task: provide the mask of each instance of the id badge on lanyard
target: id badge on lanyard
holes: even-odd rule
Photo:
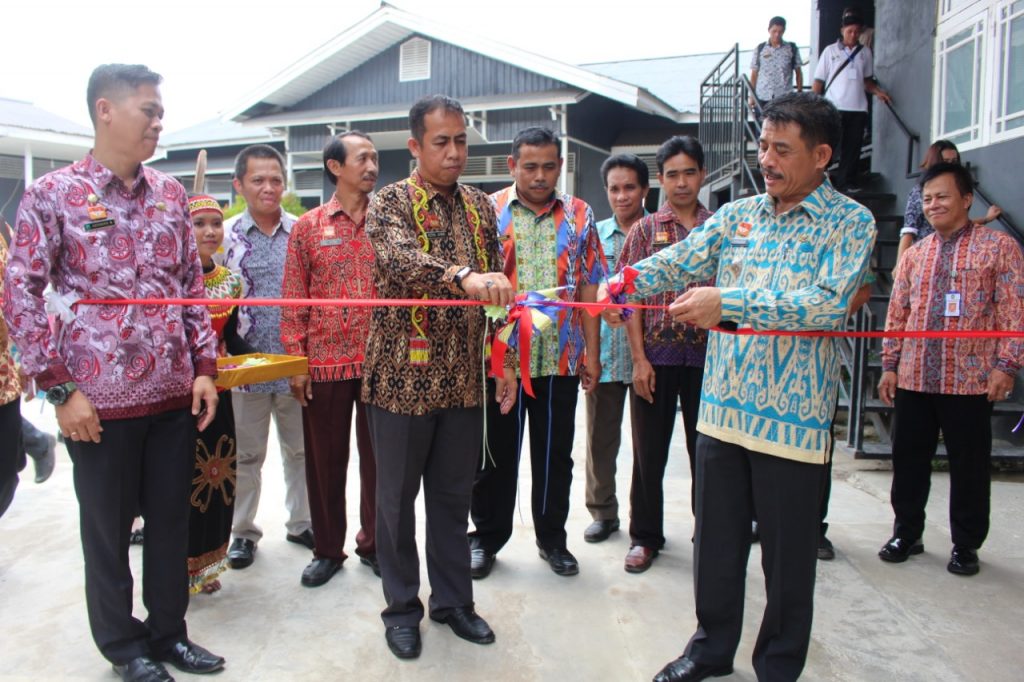
[[[956,288],[956,281],[957,273],[954,269],[951,274],[951,290],[945,294],[945,299],[944,316],[947,318],[959,318],[961,315],[961,294]]]
[[[857,54],[850,60],[850,64],[846,68],[846,76],[848,80],[854,80],[852,81],[860,80],[860,75],[857,68],[856,64],[857,60]],[[849,53],[846,54],[847,58],[849,58]]]

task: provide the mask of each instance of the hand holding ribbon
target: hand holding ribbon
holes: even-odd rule
[[[626,266],[619,274],[604,283],[599,291],[598,298],[598,303],[610,303],[620,306],[624,306],[627,302],[629,295],[636,292],[635,281],[639,272],[631,266]],[[620,326],[633,315],[634,309],[630,307],[621,307],[619,308],[605,308],[602,313],[603,320],[614,328]]]

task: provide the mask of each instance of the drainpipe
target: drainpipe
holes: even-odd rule
[[[34,181],[34,161],[31,146],[30,144],[26,143],[24,151],[24,159],[23,164],[24,184],[25,190]]]

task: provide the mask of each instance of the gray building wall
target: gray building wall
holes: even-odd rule
[[[878,0],[876,7],[875,62],[876,74],[884,88],[892,94],[894,107],[910,129],[921,137],[921,148],[915,150],[913,165],[915,171],[931,141],[935,30],[937,5],[933,2],[906,2],[902,0]],[[1024,204],[1021,199],[1019,175],[1015,171],[1024,155],[1024,137],[961,153],[963,161],[971,164],[983,191],[999,204],[1018,227],[1024,228]],[[906,178],[907,138],[885,107],[876,106],[873,121],[873,169],[881,173],[884,189],[897,195],[897,210],[902,212],[906,195],[917,180]],[[979,209],[971,212],[977,214],[984,210],[980,201]]]
[[[444,42],[431,40],[431,75],[429,79],[403,83],[399,81],[400,43],[395,45],[291,107],[289,111],[304,111],[331,108],[388,105],[410,105],[422,96],[441,93],[457,98],[541,92],[566,87],[563,83],[509,64],[497,61]]]
[[[611,213],[600,172],[600,166],[608,156],[589,148],[570,143],[569,151],[576,154],[575,188],[570,188],[570,192],[590,204],[597,220],[609,217]]]

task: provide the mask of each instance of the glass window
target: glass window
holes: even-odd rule
[[[979,21],[941,41],[940,64],[940,122],[941,136],[956,143],[970,142],[978,138],[980,113],[980,82],[982,58],[982,41],[984,34],[984,22]]]
[[[999,50],[998,54],[1000,78],[998,84],[999,99],[996,114],[996,134],[1024,127],[1024,0],[1019,0],[1006,4],[1000,9],[999,42]]]

